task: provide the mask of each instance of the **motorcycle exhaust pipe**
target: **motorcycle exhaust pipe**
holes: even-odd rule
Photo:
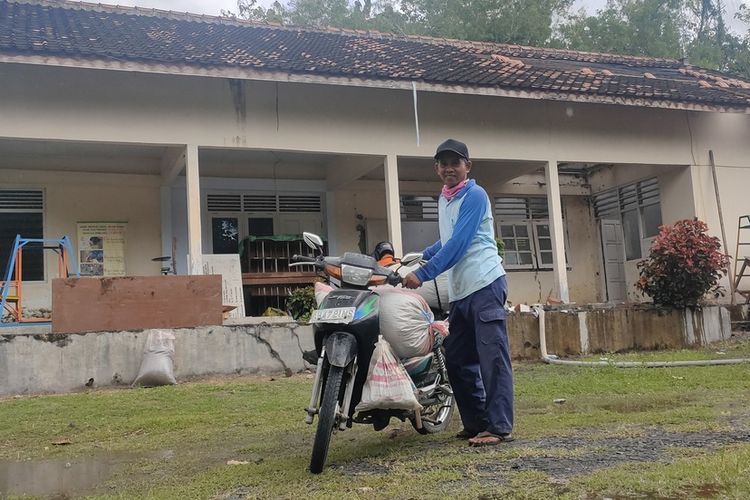
[[[417,429],[422,429],[423,427],[421,414],[421,410],[417,409],[416,411],[415,409],[415,420]]]

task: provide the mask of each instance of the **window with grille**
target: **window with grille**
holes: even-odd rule
[[[0,270],[2,274],[0,281],[4,280],[16,235],[19,235],[24,238],[39,239],[43,238],[44,191],[40,190],[0,190]],[[24,247],[22,266],[22,277],[24,281],[44,281],[44,256],[41,244],[29,244]]]
[[[552,241],[550,229],[548,206],[546,197],[495,197],[494,202],[494,210],[498,237],[502,239],[504,246],[503,266],[507,269],[553,269],[553,262]]]
[[[408,221],[416,221],[420,222],[425,221],[438,221],[438,197],[434,196],[422,196],[404,195],[400,197],[400,204],[401,220]]]
[[[206,206],[211,226],[212,249],[213,253],[237,254],[242,247],[242,240],[249,236],[260,237],[284,234],[297,234],[303,230],[318,232],[322,229],[322,221],[323,199],[321,193],[278,194],[273,192],[219,192],[206,194]]]
[[[662,223],[658,178],[652,178],[596,194],[593,199],[595,214],[598,219],[609,219],[622,221],[626,260],[632,260],[642,258],[647,252]]]

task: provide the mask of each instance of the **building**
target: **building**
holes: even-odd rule
[[[417,250],[437,238],[436,197],[440,187],[431,165],[435,146],[449,136],[467,141],[474,160],[473,175],[493,197],[498,234],[504,239],[511,302],[539,302],[553,296],[574,303],[635,300],[636,263],[645,253],[660,224],[695,217],[706,220],[715,235],[721,234],[708,153],[714,152],[729,249],[735,249],[737,218],[750,212],[747,192],[750,181],[750,82],[676,61],[342,30],[318,30],[262,25],[215,17],[64,1],[0,0],[0,261],[6,261],[13,235],[74,238],[80,248],[81,223],[127,223],[117,271],[132,275],[157,275],[163,265],[153,258],[174,254],[178,273],[201,273],[201,254],[235,252],[243,237],[296,234],[306,230],[324,234],[333,255],[389,238],[399,251]],[[25,259],[27,307],[48,307],[54,256]]]

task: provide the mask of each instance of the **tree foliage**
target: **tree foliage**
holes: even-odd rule
[[[707,292],[720,293],[718,281],[726,272],[729,261],[728,256],[721,252],[721,245],[718,238],[707,235],[708,226],[698,219],[677,221],[673,227],[662,226],[651,247],[648,259],[638,263],[640,277],[636,285],[638,289],[652,298],[655,304],[678,307],[697,306]]]
[[[571,0],[402,0],[401,6],[409,24],[417,32],[441,37],[533,45],[547,45],[552,39],[554,19],[564,16],[572,4]]]
[[[582,12],[572,16],[561,28],[561,41],[565,46],[579,50],[608,52],[644,56],[679,58],[681,54],[682,0],[610,0],[605,8],[594,15],[588,15]]]
[[[571,49],[679,59],[686,58],[694,65],[750,77],[750,9],[742,5],[735,17],[744,27],[740,34],[727,30],[724,0],[608,0],[606,6],[592,14],[584,11],[572,12],[572,0],[278,0],[269,7],[261,7],[256,0],[238,0],[237,11],[222,14],[263,22],[272,22],[303,26],[373,29],[378,31],[540,46],[562,47]]]

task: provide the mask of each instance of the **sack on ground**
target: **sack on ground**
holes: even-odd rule
[[[174,354],[174,342],[175,338],[173,334],[167,331],[161,330],[154,330],[149,333],[144,350],[144,354],[138,375],[132,384],[148,387],[177,384],[174,374],[173,360]]]
[[[435,331],[440,331],[444,336],[448,334],[447,323],[442,321],[435,322],[433,313],[423,297],[409,290],[387,286],[383,286],[373,289],[380,297],[380,332],[391,345],[396,355],[400,358],[406,358],[425,355],[432,350]]]
[[[366,411],[374,409],[393,409],[416,410],[422,408],[415,395],[415,387],[408,374],[401,363],[392,350],[387,340],[380,336],[375,346],[370,363],[367,378],[364,385],[360,402],[356,407],[355,411]]]

